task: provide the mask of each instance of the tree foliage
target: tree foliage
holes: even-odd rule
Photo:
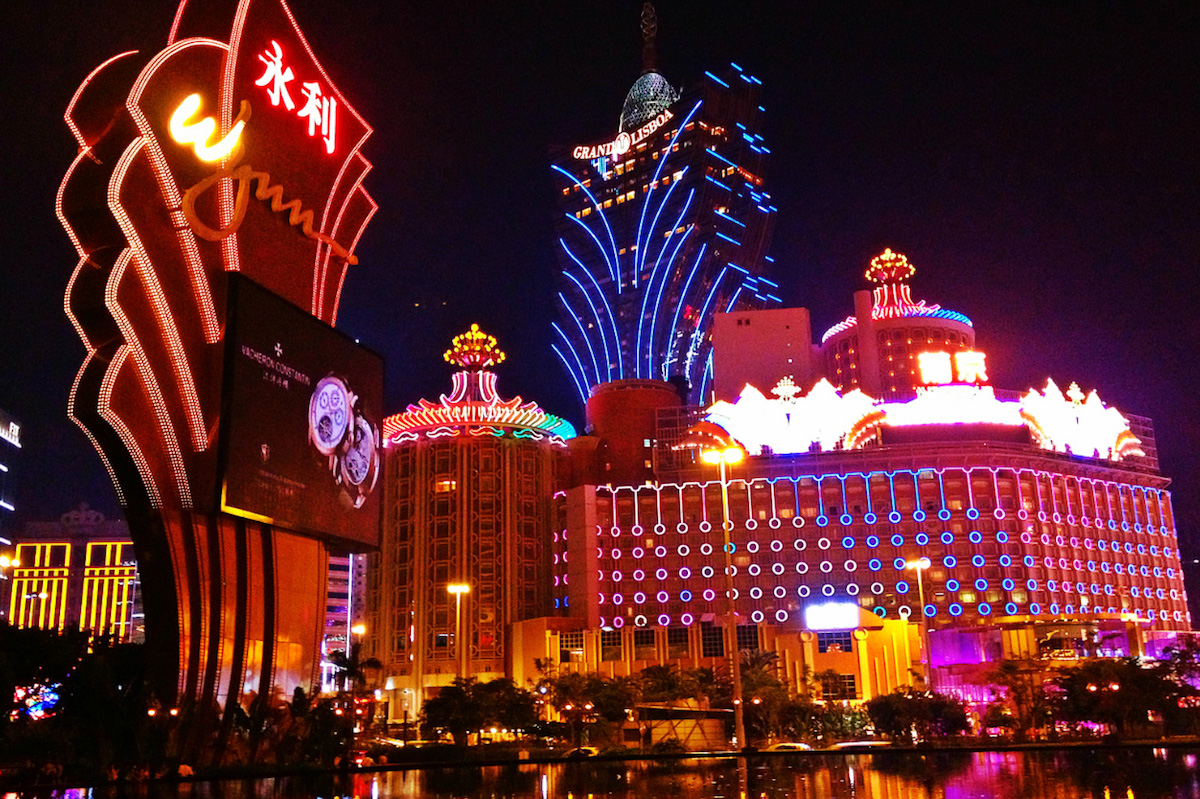
[[[480,684],[475,678],[457,678],[451,685],[443,687],[437,695],[424,703],[421,714],[421,728],[425,734],[433,738],[438,730],[448,731],[458,746],[466,746],[468,732],[478,731],[495,726],[507,729],[525,729],[533,726],[537,720],[535,701],[530,691],[519,688],[509,679],[499,679]]]
[[[946,695],[904,688],[893,693],[876,697],[865,703],[867,714],[877,730],[891,737],[893,741],[922,741],[951,736],[969,731],[970,726],[965,707],[961,700]]]

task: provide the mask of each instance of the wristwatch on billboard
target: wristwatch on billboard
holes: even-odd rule
[[[309,416],[309,439],[318,452],[324,456],[333,457],[346,439],[353,422],[353,406],[357,399],[342,378],[332,375],[319,380],[310,399]]]
[[[373,489],[379,473],[379,434],[372,424],[360,414],[355,414],[351,430],[339,455],[339,480],[355,508],[360,507]]]

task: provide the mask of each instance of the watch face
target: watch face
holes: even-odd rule
[[[374,430],[367,420],[360,416],[354,420],[353,429],[345,451],[341,458],[343,476],[348,484],[360,486],[368,479],[377,455],[376,451]]]
[[[351,421],[350,395],[345,383],[339,378],[330,376],[319,381],[310,400],[309,417],[309,436],[317,450],[323,455],[331,455],[345,438]]]

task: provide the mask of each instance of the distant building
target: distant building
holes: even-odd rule
[[[12,546],[11,517],[15,511],[15,490],[16,462],[21,446],[21,427],[19,422],[0,409],[0,621],[7,617],[8,584],[11,558],[15,556]]]
[[[557,279],[559,322],[554,324],[554,348],[584,403],[598,385],[622,380],[677,380],[683,394],[695,400],[711,394],[713,373],[711,330],[715,313],[780,305],[777,286],[765,276],[776,209],[765,187],[769,152],[762,135],[761,81],[736,64],[706,74],[697,85],[681,93],[658,70],[654,44],[656,23],[649,5],[643,12],[643,70],[629,91],[614,129],[595,142],[555,148],[551,157],[559,208],[554,220],[560,273]]]
[[[518,397],[507,401],[498,395],[493,367],[505,360],[494,339],[474,326],[456,339],[444,359],[458,367],[451,393],[434,402],[423,400],[384,420],[385,471],[384,518],[381,551],[367,556],[365,653],[383,661],[385,691],[392,721],[414,721],[424,699],[459,675],[486,680],[510,675],[512,655],[511,625],[524,619],[550,615],[555,611],[551,574],[552,504],[557,471],[575,429],[567,422]],[[450,593],[450,586],[462,587],[463,593]]]
[[[125,520],[111,520],[84,504],[53,522],[32,522],[25,525],[13,551],[19,564],[9,570],[8,622],[18,627],[62,630],[75,627],[101,635],[111,635],[121,642],[141,642],[144,637],[144,617],[141,610],[137,564]]]
[[[326,621],[321,650],[320,689],[325,692],[338,690],[338,671],[329,659],[334,652],[348,652],[354,640],[352,628],[365,617],[365,601],[363,595],[366,571],[366,555],[331,555],[329,559],[329,574],[327,584],[325,616]]]

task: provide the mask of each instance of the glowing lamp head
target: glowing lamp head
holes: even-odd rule
[[[351,633],[357,636],[363,636],[366,631],[366,626],[362,623],[351,626]]]
[[[717,465],[723,463],[732,465],[742,461],[746,453],[739,447],[734,446],[723,449],[717,449],[703,450],[701,454],[701,460],[705,463],[712,465]]]
[[[906,570],[923,570],[931,568],[931,560],[927,557],[922,557],[918,559],[906,561],[905,566]]]
[[[0,568],[6,568],[10,566],[12,562],[8,556],[0,555]]]
[[[470,586],[465,583],[453,583],[448,585],[447,586],[447,591],[452,594],[457,595],[466,594],[470,592]]]

